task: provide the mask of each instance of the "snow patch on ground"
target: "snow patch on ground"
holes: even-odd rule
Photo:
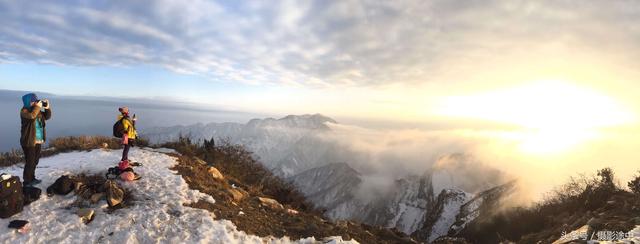
[[[316,243],[313,237],[292,241],[287,238],[261,238],[238,231],[232,222],[225,220],[214,220],[208,211],[183,206],[186,204],[200,200],[216,203],[212,197],[198,191],[189,189],[187,183],[175,171],[169,170],[178,162],[173,157],[147,149],[135,149],[131,151],[130,158],[144,165],[135,169],[144,178],[135,182],[120,182],[122,186],[132,191],[135,200],[133,206],[117,210],[110,214],[106,213],[107,204],[103,201],[91,206],[95,211],[95,219],[90,223],[85,225],[75,214],[76,208],[71,206],[77,197],[72,193],[62,196],[47,197],[45,193],[46,187],[50,185],[60,176],[66,174],[104,174],[108,168],[117,165],[121,152],[99,149],[86,152],[72,152],[41,159],[35,175],[43,181],[38,187],[42,189],[43,193],[40,199],[25,207],[22,212],[7,219],[0,219],[0,243],[7,243],[176,243]],[[28,220],[31,224],[31,231],[26,234],[21,234],[7,227],[9,222],[16,219]],[[22,177],[23,164],[0,168],[0,172],[8,173]],[[338,236],[325,240],[334,243],[358,243],[342,241]]]
[[[178,152],[176,150],[168,148],[149,148],[145,147],[144,150],[153,151],[151,152],[168,153],[173,153],[178,154]]]

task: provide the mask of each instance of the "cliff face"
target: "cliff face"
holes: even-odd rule
[[[461,214],[470,220],[475,216],[466,214],[473,211],[476,203],[485,196],[480,194],[476,200],[471,194],[458,189],[442,189],[438,194],[434,194],[433,172],[427,172],[419,176],[410,176],[396,180],[389,191],[382,197],[367,200],[357,196],[363,182],[359,173],[344,163],[335,163],[308,170],[288,179],[309,199],[318,207],[326,210],[325,215],[334,220],[356,220],[367,224],[395,228],[420,240],[431,241],[438,237],[446,235],[458,219]],[[441,171],[434,174],[442,178]]]

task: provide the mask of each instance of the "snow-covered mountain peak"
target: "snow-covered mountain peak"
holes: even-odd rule
[[[299,128],[304,129],[328,129],[330,128],[324,124],[327,123],[338,123],[333,119],[328,117],[320,114],[305,114],[303,115],[288,115],[282,118],[278,119],[269,118],[261,119],[252,119],[247,123],[247,127],[251,128],[274,127]]]

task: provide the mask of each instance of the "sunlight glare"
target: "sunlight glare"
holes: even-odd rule
[[[599,129],[621,125],[632,121],[632,115],[612,98],[592,90],[576,86],[564,81],[547,80],[534,82],[527,85],[465,96],[447,97],[437,113],[445,116],[485,120],[516,125],[522,128],[514,138],[519,138],[521,148],[523,152],[538,154],[547,154],[565,151],[585,141],[598,137]]]

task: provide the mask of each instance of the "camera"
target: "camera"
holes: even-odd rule
[[[47,107],[48,106],[48,102],[44,100],[41,100],[42,104],[43,107]]]

